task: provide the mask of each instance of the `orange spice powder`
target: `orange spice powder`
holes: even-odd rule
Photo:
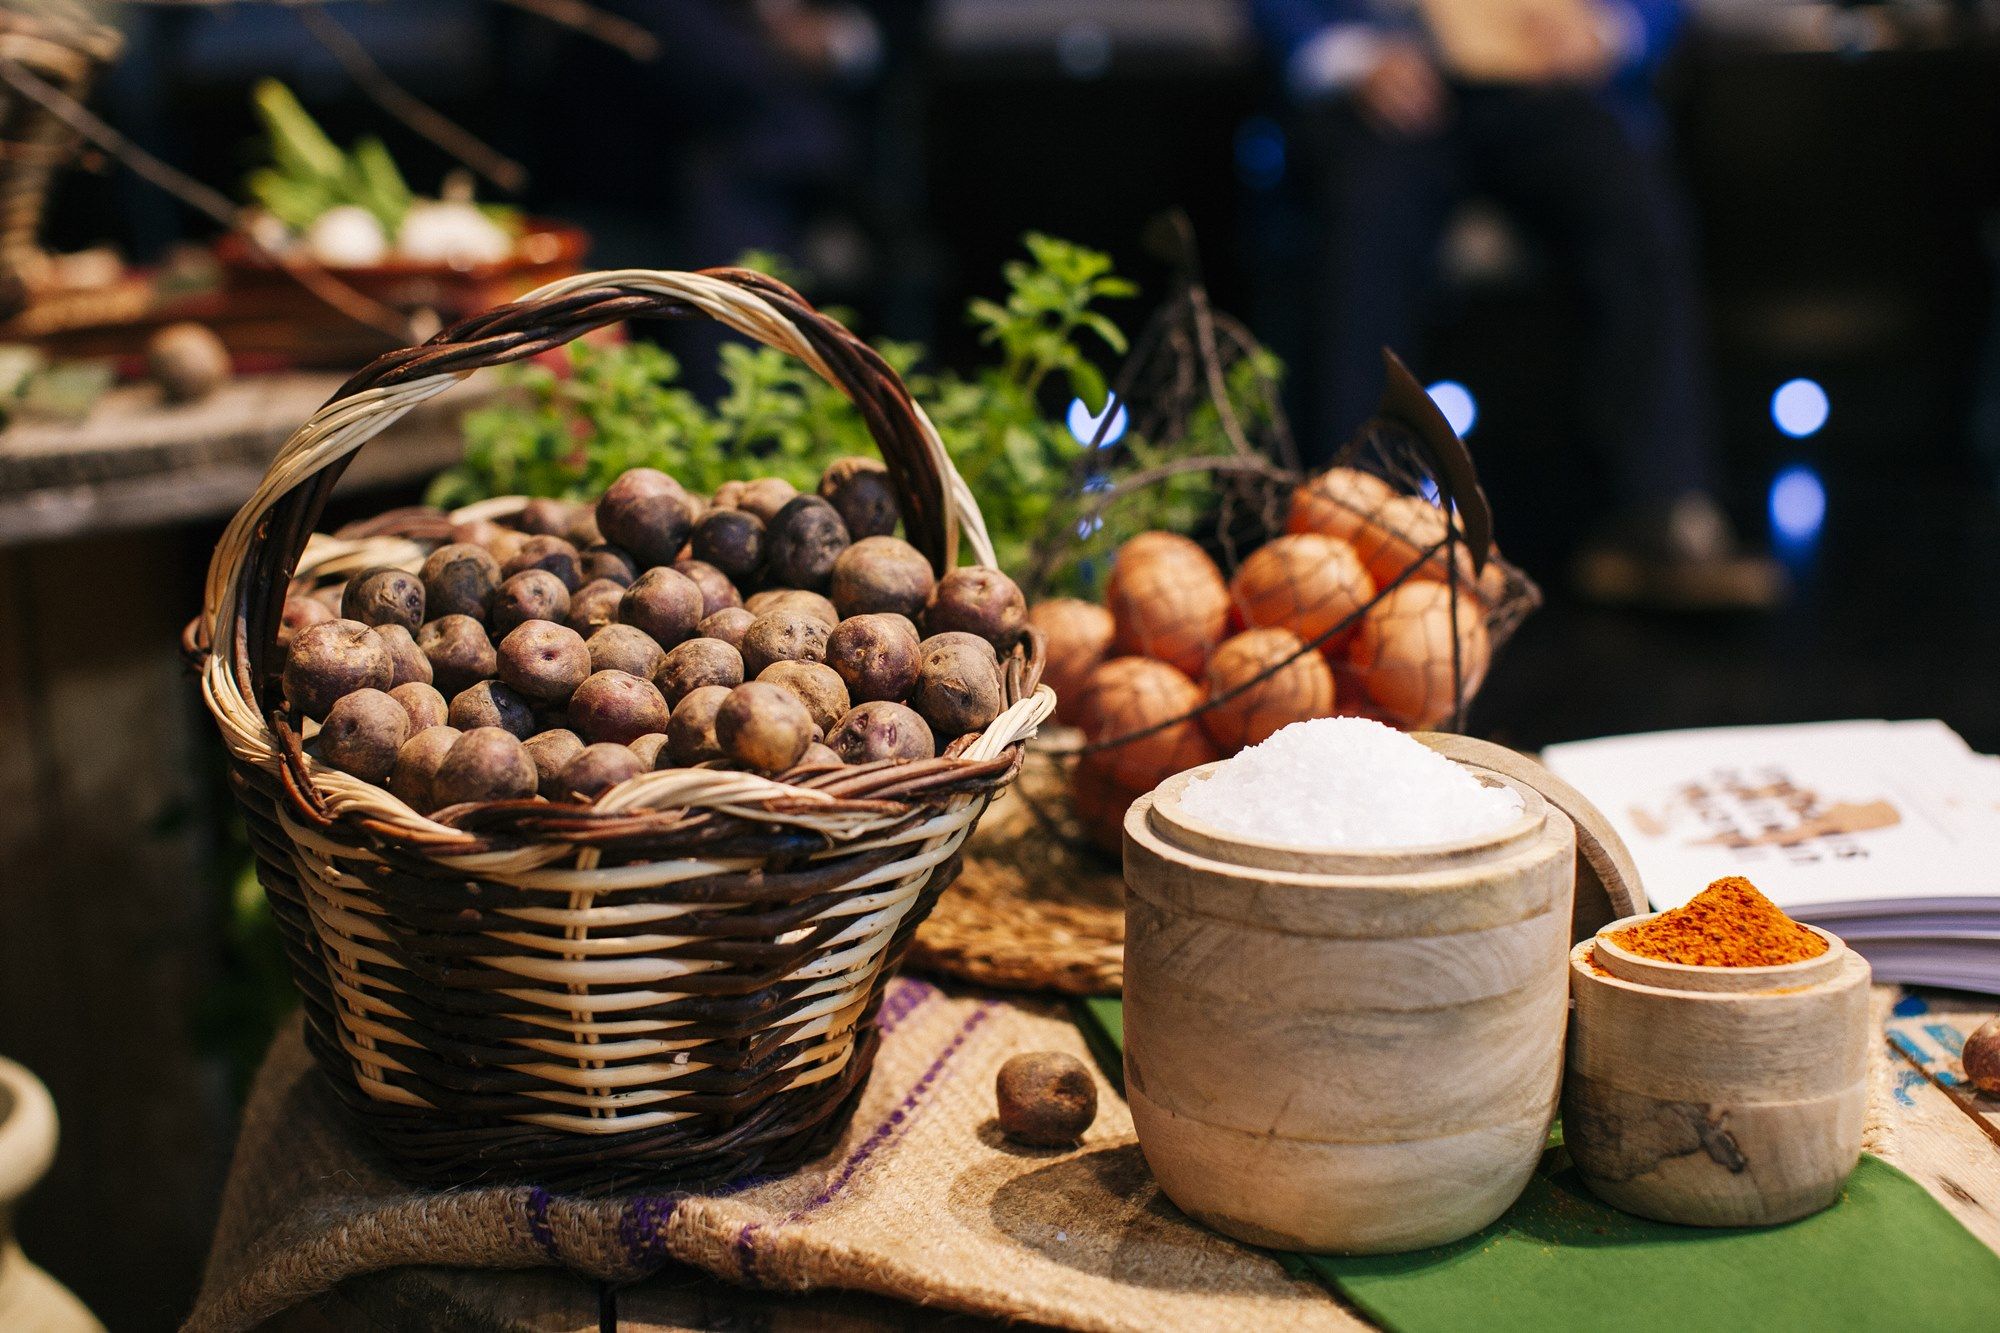
[[[1803,961],[1823,954],[1828,946],[1823,938],[1788,917],[1746,879],[1734,876],[1718,879],[1683,907],[1667,911],[1650,920],[1614,933],[1609,938],[1622,948],[1646,957],[1686,965],[1734,967],[1779,965]]]

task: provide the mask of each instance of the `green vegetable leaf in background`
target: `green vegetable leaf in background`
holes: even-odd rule
[[[795,359],[772,348],[725,342],[718,363],[724,391],[711,407],[683,387],[674,357],[649,343],[571,346],[566,377],[537,365],[503,372],[509,391],[503,401],[467,414],[463,462],[436,478],[427,499],[448,509],[502,493],[592,498],[628,467],[653,466],[706,494],[726,481],[776,475],[807,491],[834,458],[877,453],[863,421],[841,393]],[[883,340],[875,346],[923,405],[980,504],[1003,567],[1020,570],[1050,533],[1082,522],[1090,496],[1067,493],[1088,446],[1068,429],[1067,404],[1079,398],[1094,415],[1106,409],[1110,390],[1100,358],[1124,354],[1129,338],[1100,304],[1135,296],[1137,288],[1115,274],[1109,255],[1032,232],[1023,239],[1029,258],[1004,265],[1005,296],[968,302],[967,319],[997,356],[968,374],[929,365],[920,346]],[[1092,549],[1104,549],[1148,527],[1191,528],[1211,501],[1207,475],[1192,472],[1132,491],[1091,521]],[[1107,451],[1095,487],[1163,462],[1164,452],[1131,434]],[[1173,452],[1227,452],[1228,441],[1214,407],[1202,406]],[[1257,411],[1256,368],[1276,373],[1275,358],[1232,366],[1229,389],[1241,416]],[[1055,573],[1057,588],[1088,593],[1092,562],[1074,559]],[[739,263],[795,281],[789,266],[771,256],[753,253]]]

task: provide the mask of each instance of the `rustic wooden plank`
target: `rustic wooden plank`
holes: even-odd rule
[[[2000,1097],[1979,1094],[1965,1084],[1960,1056],[1965,1037],[1995,1014],[1993,998],[1946,992],[1919,991],[1900,996],[1885,1022],[1885,1034],[1895,1057],[1884,1156],[1920,1181],[1981,1240],[2000,1251]]]
[[[339,386],[341,375],[294,373],[239,378],[197,404],[164,405],[150,386],[130,385],[114,389],[81,424],[17,423],[0,432],[0,546],[12,546],[228,515],[253,490],[279,446]],[[343,493],[424,479],[460,457],[459,416],[497,392],[490,377],[478,378],[417,408],[359,455],[342,482]]]

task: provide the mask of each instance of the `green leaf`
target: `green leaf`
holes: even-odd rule
[[[1068,367],[1067,372],[1071,385],[1093,416],[1101,415],[1108,399],[1108,388],[1101,372],[1090,362],[1077,357]]]

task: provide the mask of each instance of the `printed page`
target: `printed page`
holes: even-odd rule
[[[2000,785],[1995,765],[1938,722],[1861,721],[1785,726],[1722,728],[1612,738],[1552,746],[1543,755],[1548,766],[1593,799],[1629,843],[1655,907],[1677,907],[1720,875],[1743,874],[1786,910],[1806,910],[1816,904],[1915,905],[1914,900],[2000,895]]]

